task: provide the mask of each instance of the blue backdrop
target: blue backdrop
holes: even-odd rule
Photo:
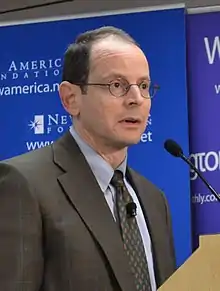
[[[188,120],[186,86],[185,23],[184,8],[146,12],[125,13],[118,15],[101,16],[85,18],[1,27],[0,68],[0,111],[1,141],[0,159],[8,158],[49,144],[59,137],[70,126],[70,118],[61,106],[57,90],[61,75],[62,56],[69,43],[73,41],[76,35],[86,30],[96,28],[102,25],[112,25],[122,28],[132,35],[141,45],[149,60],[151,68],[151,78],[162,87],[153,101],[151,115],[149,119],[149,126],[138,145],[130,148],[129,157],[129,164],[159,186],[165,193],[168,199],[172,216],[176,253],[178,265],[182,264],[191,252],[191,231],[189,173],[188,167],[165,152],[163,145],[166,138],[173,138],[181,143],[186,154],[188,154]]]
[[[220,84],[219,75],[220,53],[220,36],[219,38],[220,15],[220,12],[208,13],[187,15],[187,36],[188,43],[187,47],[188,55],[188,75],[189,97],[190,137],[191,135],[190,144],[191,160],[204,176],[217,191],[220,191],[220,181],[219,177],[220,165],[220,139],[219,132],[220,116],[219,112],[220,104]],[[193,228],[195,247],[198,245],[198,236],[201,234],[211,234],[220,232],[220,204],[193,171],[191,174],[192,185],[193,219]]]

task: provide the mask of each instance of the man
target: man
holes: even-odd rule
[[[175,270],[175,260],[170,217],[166,200],[163,194],[146,179],[127,166],[127,147],[138,142],[145,129],[151,105],[151,99],[154,95],[156,87],[151,84],[148,61],[142,51],[132,38],[123,31],[113,27],[102,27],[79,36],[74,44],[70,45],[64,57],[63,79],[59,89],[60,98],[65,109],[73,117],[73,125],[67,133],[52,145],[20,156],[7,161],[0,166],[0,259],[0,290],[9,291],[15,290],[24,291],[120,291],[148,290],[155,291]]]

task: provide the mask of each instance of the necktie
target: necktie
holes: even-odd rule
[[[141,291],[151,291],[150,277],[149,276],[148,267],[144,248],[140,232],[137,223],[135,216],[129,217],[127,215],[126,207],[127,203],[132,202],[132,198],[129,193],[124,183],[123,179],[123,175],[121,171],[115,171],[114,175],[110,183],[115,187],[116,191],[116,201],[117,217],[121,232],[124,248],[128,256],[131,269],[132,273],[133,273],[136,287],[136,290]]]

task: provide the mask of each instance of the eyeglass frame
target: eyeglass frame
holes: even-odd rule
[[[126,89],[124,93],[120,95],[114,95],[111,90],[111,85],[112,85],[118,80],[113,80],[112,82],[106,83],[72,83],[78,86],[101,86],[108,87],[108,89],[111,95],[117,98],[119,98],[125,96],[129,91],[132,85],[133,86],[138,86],[140,90],[140,86],[143,82],[143,81],[138,84],[129,84],[128,82]],[[144,96],[141,94],[142,97],[146,99],[151,99],[155,96],[157,92],[160,88],[161,87],[157,84],[155,84],[153,85],[154,93],[151,97],[149,93],[149,97]],[[149,83],[149,89],[152,84],[151,80]],[[120,80],[117,81],[120,83]],[[140,91],[141,93],[141,90]]]

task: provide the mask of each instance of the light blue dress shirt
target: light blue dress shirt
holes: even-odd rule
[[[98,154],[78,135],[73,126],[70,127],[70,132],[73,137],[84,155],[103,193],[111,211],[114,218],[116,221],[116,213],[115,192],[114,188],[110,183],[114,173],[114,169]],[[151,242],[145,219],[139,202],[134,190],[125,178],[125,174],[127,165],[127,159],[125,159],[122,164],[118,168],[118,170],[121,170],[124,175],[124,181],[127,188],[129,192],[137,206],[137,214],[136,218],[141,234],[144,245],[146,255],[147,259],[152,288],[152,291],[156,291],[156,285],[154,271],[152,253]]]

